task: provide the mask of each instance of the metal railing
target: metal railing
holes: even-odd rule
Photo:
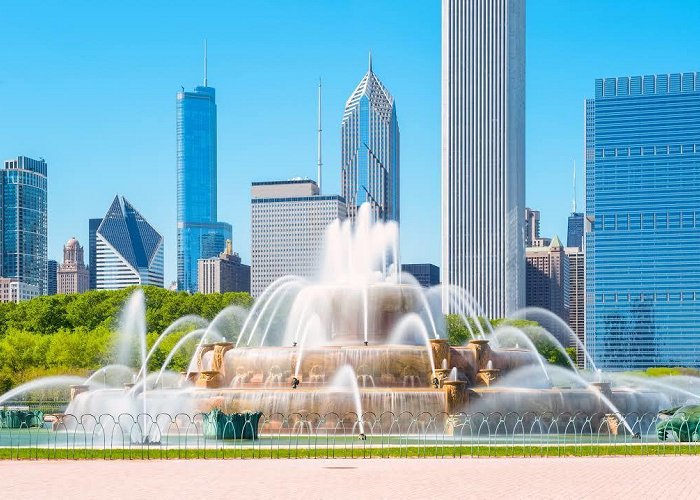
[[[699,449],[700,422],[684,416],[664,417],[656,414],[564,413],[469,413],[449,414],[413,413],[317,414],[313,413],[228,415],[218,412],[191,414],[163,414],[75,415],[65,414],[24,416],[24,421],[6,414],[0,417],[0,458],[263,458],[402,457],[585,456],[679,454],[697,454]]]

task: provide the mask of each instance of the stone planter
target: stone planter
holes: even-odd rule
[[[261,412],[251,413],[237,413],[229,414],[222,412],[220,409],[216,408],[206,414],[203,425],[203,433],[206,438],[219,440],[226,439],[251,439],[253,440],[258,438],[258,429],[259,421],[262,416]]]

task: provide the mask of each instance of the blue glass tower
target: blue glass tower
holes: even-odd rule
[[[568,216],[567,241],[567,247],[575,247],[582,248],[584,229],[584,213],[574,211]]]
[[[615,369],[643,368],[656,365],[700,367],[700,73],[678,73],[601,79],[595,81],[595,98],[586,102],[585,132],[586,136],[586,344],[599,367]]]
[[[31,287],[39,294],[44,295],[48,293],[47,253],[47,163],[42,159],[36,160],[22,156],[4,162],[4,169],[0,171],[0,227],[1,231],[0,248],[1,263],[0,276],[11,278]]]
[[[215,89],[207,86],[206,71],[204,85],[198,86],[191,92],[182,91],[177,93],[176,117],[177,139],[177,271],[178,289],[193,293],[197,291],[197,263],[199,258],[210,258],[216,256],[224,250],[226,240],[232,239],[232,230],[230,224],[217,221],[217,121],[215,97]]]
[[[371,203],[375,219],[400,221],[399,160],[399,131],[394,98],[374,74],[370,55],[368,70],[346,103],[341,128],[342,154],[341,191],[347,202],[348,217],[354,220],[358,207],[366,202]]]

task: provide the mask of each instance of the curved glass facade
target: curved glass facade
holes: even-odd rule
[[[596,80],[596,98],[586,102],[586,297],[586,343],[598,367],[616,369],[643,368],[656,365],[700,367],[700,73],[678,73]]]
[[[177,261],[178,289],[193,293],[197,291],[197,263],[200,258],[208,258],[216,256],[225,249],[225,240],[232,239],[231,225],[217,221],[217,113],[215,99],[215,89],[207,86],[196,86],[193,92],[178,92],[176,111],[177,147]]]

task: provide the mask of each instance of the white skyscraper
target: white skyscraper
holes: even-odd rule
[[[319,195],[318,185],[312,180],[293,179],[288,181],[256,182],[252,184],[251,197],[251,244],[252,248],[251,271],[251,292],[254,297],[259,296],[265,288],[278,278],[289,275],[314,278],[319,272],[322,260],[324,240],[327,226],[336,219],[345,219],[346,215],[345,199],[337,195]]]
[[[503,317],[525,305],[524,216],[525,176],[525,0],[442,0],[442,254],[443,283],[464,287],[475,299],[488,317]],[[443,300],[445,311],[455,308]]]

